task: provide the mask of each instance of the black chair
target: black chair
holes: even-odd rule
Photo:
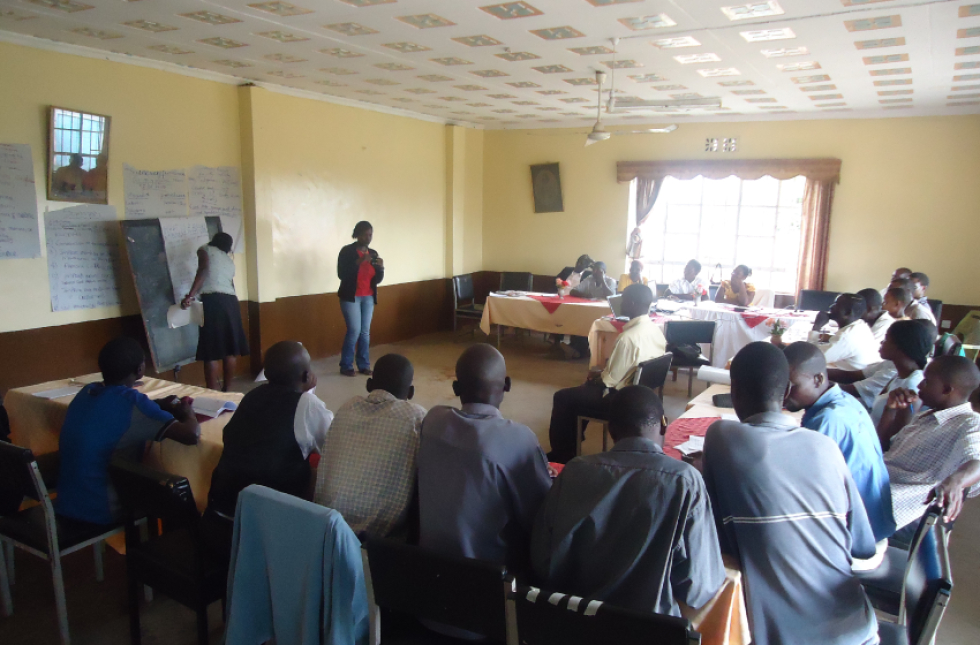
[[[676,382],[678,368],[688,368],[689,377],[688,390],[688,398],[692,396],[693,377],[696,369],[711,364],[713,360],[713,338],[716,323],[712,321],[669,321],[665,324],[664,333],[667,343],[667,351],[674,353],[671,367]],[[702,343],[706,343],[711,345],[709,358],[703,355]]]
[[[212,602],[225,599],[228,564],[211,555],[202,542],[199,529],[200,516],[188,481],[185,477],[159,472],[122,459],[114,459],[110,466],[109,473],[120,499],[125,519],[127,554],[126,553],[131,642],[136,645],[141,642],[139,607],[139,587],[145,585],[196,611],[198,640],[201,645],[208,644],[208,628],[207,609]],[[155,529],[158,519],[162,521],[163,532],[142,541],[140,525],[145,518],[151,528]]]
[[[708,288],[708,299],[713,302],[715,299],[718,291],[721,285],[710,285]]]
[[[533,278],[532,273],[528,272],[501,272],[499,291],[532,291]]]
[[[928,299],[928,303],[935,318],[937,322],[937,326],[940,324],[943,305],[943,301],[939,300],[932,299]]]
[[[513,605],[512,613],[516,616],[515,642],[525,645],[594,645],[600,643],[613,643],[617,645],[695,645],[701,642],[701,635],[692,629],[687,619],[620,608],[609,604],[560,593],[555,593],[531,587],[519,586],[508,597],[508,603]]]
[[[513,588],[504,566],[475,559],[448,556],[395,540],[369,537],[365,544],[366,559],[365,576],[368,581],[368,602],[371,613],[370,645],[381,644],[381,624],[378,608],[483,635],[498,643],[507,642],[506,594]]]
[[[804,289],[800,291],[796,308],[797,310],[816,311],[828,311],[831,306],[840,294],[840,292],[809,290]]]
[[[453,276],[454,319],[453,324],[454,337],[457,332],[459,319],[482,320],[484,305],[476,304],[472,274]]]
[[[95,553],[96,579],[101,582],[103,578],[104,539],[123,531],[119,524],[106,525],[90,523],[56,516],[37,462],[31,450],[0,441],[0,495],[32,499],[39,503],[30,508],[0,517],[0,542],[5,546],[0,551],[0,604],[5,615],[12,615],[13,608],[10,590],[13,568],[12,547],[20,548],[49,562],[52,575],[58,624],[62,643],[68,644],[70,640],[61,558],[89,546],[93,546]],[[4,561],[10,558],[9,570]]]

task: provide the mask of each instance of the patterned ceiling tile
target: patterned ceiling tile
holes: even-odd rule
[[[509,94],[492,94],[488,95],[489,98],[500,99],[510,99],[517,98],[517,96]]]
[[[101,40],[110,40],[124,37],[124,34],[87,27],[76,27],[78,28],[69,29],[68,31],[84,36]]]
[[[510,82],[506,84],[519,89],[533,89],[542,86],[538,84],[533,82],[525,81],[520,82]]]
[[[397,51],[401,53],[418,53],[432,50],[429,47],[411,42],[397,42],[393,43],[388,43],[381,45],[383,46]]]
[[[790,28],[783,28],[781,29],[758,30],[738,32],[748,42],[762,42],[774,40],[791,39],[796,37],[795,33]]]
[[[320,72],[321,71],[331,74],[338,75],[353,75],[358,74],[358,72],[350,69],[335,67],[329,68],[321,68]]]
[[[575,71],[563,65],[549,65],[547,66],[542,66],[532,67],[532,69],[538,72],[545,74],[566,73],[570,73]]]
[[[760,53],[767,58],[778,58],[804,55],[808,55],[810,51],[805,47],[798,47],[796,48],[787,48],[765,49],[760,50]]]
[[[954,95],[947,96],[947,99],[957,100],[961,99],[976,98],[980,98],[980,93],[974,93],[970,94],[966,94]]]
[[[718,83],[719,86],[726,87],[733,87],[752,86],[756,84],[750,80],[733,80],[731,81],[723,81]]]
[[[254,66],[250,63],[231,59],[220,59],[212,61],[216,64],[234,69],[238,69],[252,67]]]
[[[404,91],[416,94],[433,94],[437,92],[431,89],[423,88],[411,88]]]
[[[470,47],[495,46],[499,46],[503,43],[487,35],[475,35],[477,36],[459,37],[453,38],[452,40]]]
[[[955,52],[957,56],[966,55],[975,55],[980,54],[980,46],[972,46],[968,47],[957,48]]]
[[[567,92],[560,90],[538,90],[537,93],[548,96],[556,95],[560,95],[567,94]]]
[[[583,37],[586,35],[569,26],[558,27],[532,30],[529,32],[545,40],[557,40]]]
[[[364,54],[346,49],[337,47],[339,48],[329,48],[316,50],[320,53],[339,58],[355,58],[364,56]]]
[[[283,17],[287,17],[312,13],[312,10],[303,8],[286,2],[272,2],[265,2],[249,4],[248,7]]]
[[[392,97],[393,102],[394,101],[406,103],[414,102],[416,100],[406,97]]]
[[[808,92],[829,91],[837,89],[836,85],[832,84],[824,84],[820,85],[816,85],[805,87],[798,88],[803,92]]]
[[[965,75],[958,75],[953,77],[953,80],[958,82],[975,81],[980,80],[980,74],[969,74]]]
[[[421,14],[419,15],[401,16],[396,19],[419,29],[423,29],[453,26],[457,24],[436,14]]]
[[[650,43],[654,46],[661,49],[702,46],[700,42],[694,38],[689,36],[679,37],[659,39]]]
[[[803,62],[787,64],[777,64],[776,67],[779,71],[786,72],[793,72],[817,70],[822,68],[818,62],[812,61],[806,61],[808,62]]]
[[[910,74],[912,70],[909,68],[892,68],[886,69],[869,70],[869,74],[872,76],[884,76],[897,75]]]
[[[889,55],[883,55],[863,57],[864,64],[869,65],[875,65],[908,61],[910,56],[907,54],[891,54]]]
[[[808,76],[804,76],[794,77],[791,79],[794,84],[806,84],[826,82],[831,80],[830,75],[812,75]]]
[[[387,4],[396,2],[396,0],[339,0],[339,1],[352,6],[361,7],[372,6],[382,4]]]
[[[336,23],[323,25],[324,28],[333,31],[352,37],[357,36],[372,35],[380,32],[376,30],[358,23],[348,22],[346,23]]]
[[[467,106],[476,108],[483,107],[492,107],[492,104],[480,102],[475,102],[477,103],[468,103]]]
[[[364,82],[369,83],[374,85],[385,86],[391,86],[400,85],[400,83],[389,79],[379,78],[373,79],[365,79]]]
[[[461,102],[467,100],[461,97],[450,96],[446,96],[444,97],[439,97],[440,100],[443,100],[449,102]]]
[[[688,64],[712,62],[720,62],[721,58],[717,54],[711,53],[700,53],[696,54],[679,55],[672,57],[679,63],[684,64]]]
[[[848,21],[844,21],[844,26],[849,32],[873,30],[898,27],[902,26],[901,15],[892,15],[873,18]]]
[[[613,53],[613,50],[604,46],[591,46],[587,47],[569,48],[570,51],[579,55],[588,55],[609,54]]]
[[[971,69],[980,69],[980,61],[971,61],[969,62],[961,62],[954,65],[954,70]]]
[[[885,80],[877,80],[872,83],[876,86],[886,86],[903,85],[912,84],[912,79],[889,79]]]
[[[660,75],[656,74],[644,74],[640,75],[630,75],[627,77],[635,82],[639,83],[660,82],[668,80]]]
[[[471,71],[472,74],[485,78],[489,78],[509,76],[510,75],[506,73],[498,70],[488,69],[490,70],[479,70]]]
[[[508,109],[494,109],[496,110],[491,110],[492,112],[500,114],[511,114],[516,113],[516,110]]]
[[[243,47],[247,46],[247,43],[240,42],[235,40],[222,37],[213,37],[211,38],[201,39],[197,42],[227,49]]]
[[[157,33],[176,30],[179,28],[154,21],[144,20],[134,20],[121,23],[124,24],[123,25],[150,32]]]
[[[586,103],[590,103],[592,102],[587,100],[587,99],[575,97],[576,98],[569,98],[559,99],[559,101],[570,104]]]
[[[274,53],[263,56],[267,60],[283,63],[297,63],[306,62],[307,59],[288,54],[278,53]]]
[[[843,98],[842,94],[820,94],[808,95],[810,99],[815,101],[834,100]]]
[[[312,81],[317,84],[332,87],[347,87],[347,84],[337,82],[332,80],[324,79]]]
[[[845,6],[857,6],[870,4],[879,2],[890,1],[888,0],[841,0],[841,3]]]
[[[510,62],[516,62],[530,60],[540,59],[541,57],[529,52],[504,52],[506,53],[495,54],[495,56]]]
[[[911,94],[915,91],[911,89],[902,89],[900,90],[880,90],[876,92],[880,96],[906,95]]]
[[[268,72],[269,75],[288,79],[301,78],[305,76],[302,74],[291,72],[284,70],[277,70]]]
[[[355,90],[356,93],[373,96],[382,96],[385,94],[382,92],[378,92],[374,90],[366,89],[360,90]]]
[[[853,110],[851,108],[841,107],[829,107],[831,106],[842,105],[846,105],[846,103],[832,103],[821,106],[816,106],[819,108],[830,108],[823,111],[828,112],[849,112]]]
[[[748,4],[735,6],[723,7],[720,8],[724,15],[732,21],[756,18],[777,15],[782,15],[784,12],[776,0],[757,0]]]
[[[744,100],[748,103],[776,103],[778,99],[774,98],[749,98]]]
[[[951,91],[969,91],[980,90],[980,85],[967,85],[963,86],[953,86]]]
[[[239,19],[214,12],[208,11],[199,11],[197,12],[178,14],[180,16],[213,25],[229,24],[243,22]]]
[[[0,8],[0,18],[7,20],[20,22],[21,21],[36,19],[39,16],[13,9],[5,8]]]
[[[972,27],[974,28],[960,29],[957,32],[957,38],[967,38],[980,37],[980,27]]]
[[[93,9],[93,6],[72,0],[28,0],[33,4],[70,13]]]
[[[598,83],[594,77],[583,77],[581,78],[570,78],[562,79],[563,81],[572,85],[579,86],[595,85]]]
[[[958,13],[959,17],[967,17],[976,16],[980,15],[980,4],[961,6]]]
[[[766,94],[765,90],[755,89],[750,89],[746,90],[733,90],[731,93],[735,95],[743,96],[748,95],[759,95]]]
[[[609,61],[603,61],[602,64],[611,69],[625,69],[640,68],[644,67],[644,64],[632,59],[625,59],[627,60]]]
[[[535,101],[525,100],[522,100],[518,101],[513,101],[513,104],[518,105],[526,106],[530,106],[539,105],[539,103]]]
[[[520,114],[515,117],[525,119],[529,118],[537,118],[538,115],[530,114]]]
[[[536,109],[540,111],[557,111],[561,108],[553,107],[549,107],[537,107]]]
[[[962,107],[969,106],[980,105],[980,101],[960,101],[958,102],[951,102],[947,103],[947,106],[952,107]]]
[[[382,69],[389,71],[410,71],[416,68],[398,63],[388,62],[386,63],[379,63],[374,65],[374,67]]]
[[[594,6],[598,7],[603,6],[609,6],[618,4],[622,4],[636,2],[640,2],[644,0],[585,0]]]
[[[687,93],[675,94],[670,95],[672,99],[680,100],[687,99],[695,99],[704,98],[701,94],[694,92]]]
[[[433,58],[428,60],[446,66],[469,65],[474,63],[472,61],[468,61],[457,57],[444,57],[440,58]]]
[[[619,22],[628,28],[634,31],[639,31],[676,26],[676,22],[662,12],[661,14],[637,17],[620,18]]]
[[[908,103],[913,101],[913,98],[891,98],[889,99],[879,99],[879,103],[886,104]]]
[[[161,44],[159,45],[153,45],[146,48],[148,49],[171,55],[185,55],[194,53],[193,51],[179,47]]]
[[[714,68],[710,69],[701,69],[697,70],[697,73],[706,78],[726,76],[734,76],[741,75],[741,72],[736,68]]]
[[[494,5],[482,6],[480,9],[500,19],[504,20],[542,15],[543,12],[526,2],[511,2]]]
[[[486,91],[488,88],[478,85],[467,84],[465,85],[459,85],[453,86],[459,89],[466,91]]]
[[[291,33],[278,30],[273,31],[257,32],[256,35],[278,41],[279,42],[288,44],[289,43],[301,42],[309,40],[309,38]]]
[[[855,47],[859,50],[881,48],[897,46],[903,46],[907,43],[904,37],[896,37],[894,38],[873,39],[871,40],[855,41]]]
[[[672,84],[670,85],[656,86],[652,89],[659,91],[673,91],[684,90],[688,89],[684,85],[676,84]]]
[[[417,77],[421,79],[430,82],[444,82],[454,80],[450,77],[441,75],[433,74],[426,75],[421,75]]]

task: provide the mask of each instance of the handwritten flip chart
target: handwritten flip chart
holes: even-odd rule
[[[125,215],[127,219],[137,219],[183,217],[188,216],[187,179],[185,169],[156,171],[140,170],[124,163]]]
[[[115,207],[102,205],[85,205],[45,213],[45,232],[52,311],[63,311],[120,305],[118,280],[120,264],[119,231]]]
[[[25,144],[0,144],[0,259],[23,258],[35,258],[41,256],[37,203],[33,165],[30,146]]]
[[[176,218],[160,218],[160,225],[174,292],[174,302],[179,304],[189,291],[193,283],[198,267],[197,249],[211,241],[204,217],[192,217]]]
[[[212,216],[220,217],[223,231],[231,235],[234,241],[233,252],[240,252],[242,248],[242,191],[239,170],[235,167],[218,167],[194,166],[188,173],[190,215],[203,217]]]

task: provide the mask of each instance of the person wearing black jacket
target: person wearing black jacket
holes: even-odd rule
[[[363,374],[371,375],[369,354],[370,328],[374,308],[377,302],[377,286],[384,278],[384,264],[377,252],[369,248],[373,235],[373,227],[368,221],[360,221],[355,226],[352,236],[356,241],[342,248],[338,257],[337,273],[341,281],[338,291],[341,309],[347,328],[341,354],[340,370],[342,374],[353,377],[357,374],[354,369],[355,351],[358,371]]]

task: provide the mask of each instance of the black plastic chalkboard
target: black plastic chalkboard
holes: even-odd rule
[[[158,219],[124,220],[121,224],[131,270],[154,366],[156,372],[160,373],[195,361],[199,329],[194,323],[171,330],[167,323],[167,310],[175,304],[172,283],[169,271],[161,228]],[[209,238],[221,231],[220,219],[216,217],[206,217]]]

